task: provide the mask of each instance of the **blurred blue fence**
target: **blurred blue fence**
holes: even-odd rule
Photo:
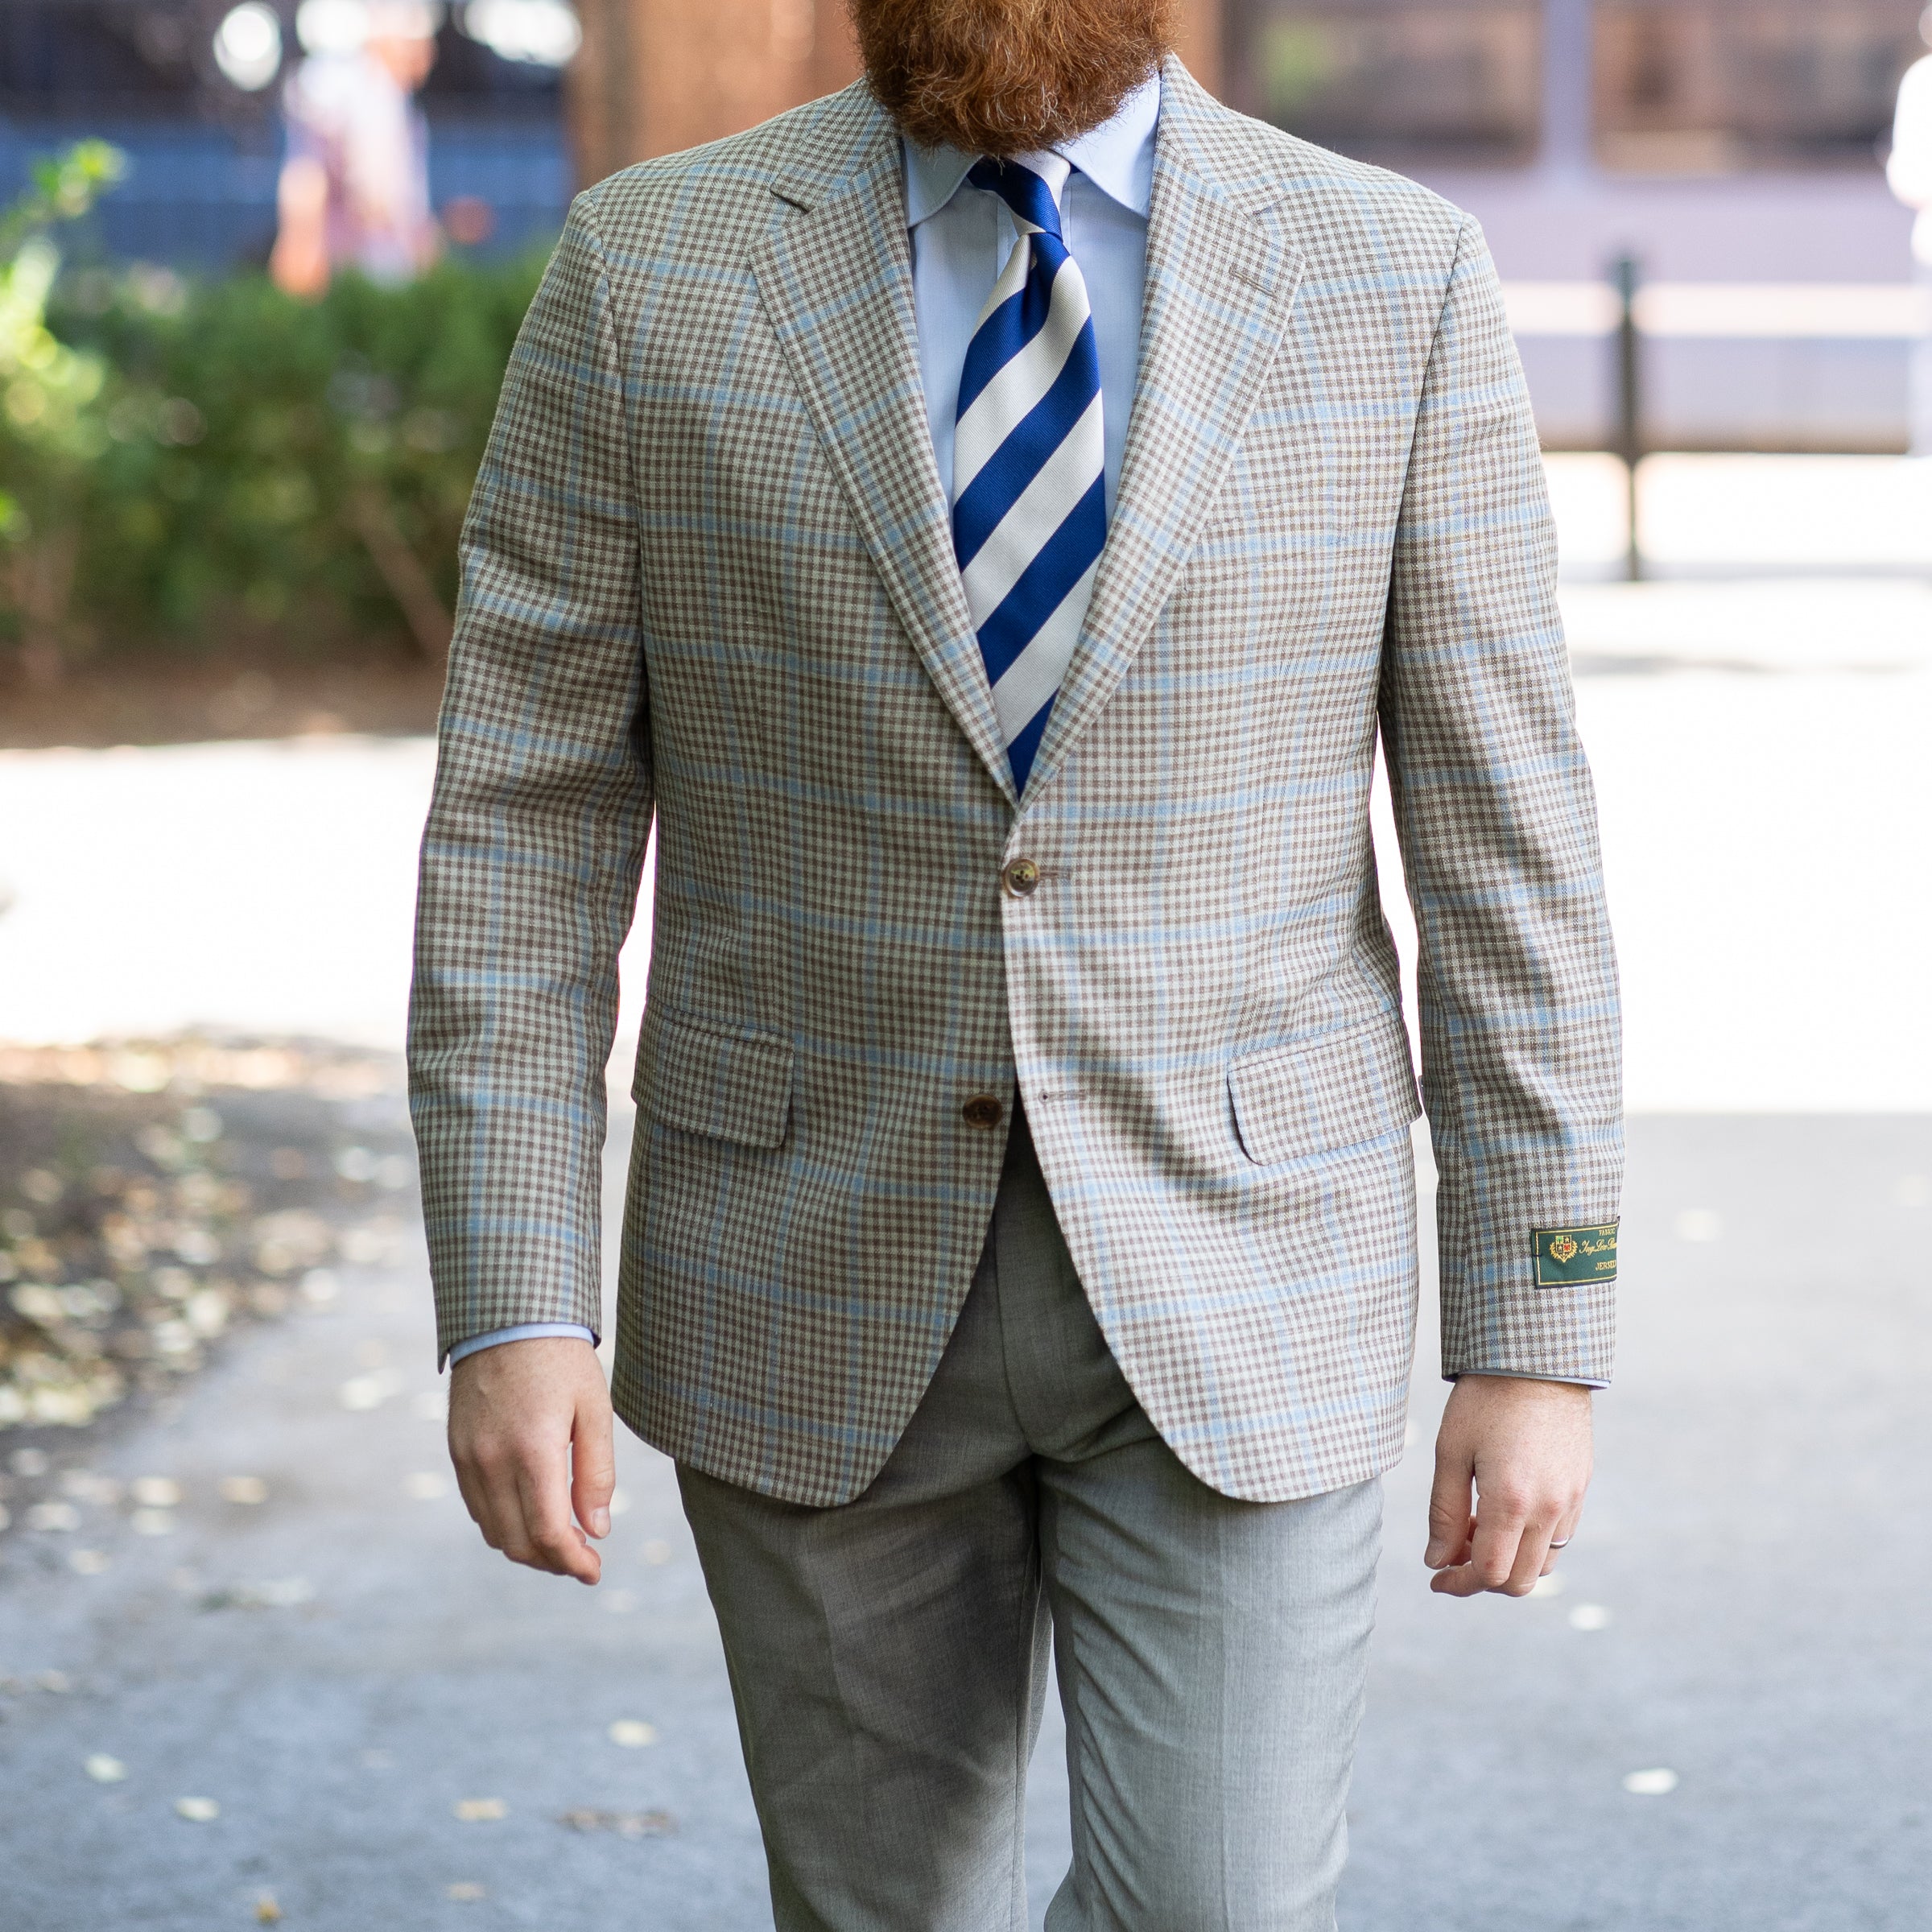
[[[10,198],[27,180],[33,160],[85,137],[108,138],[129,156],[129,173],[68,245],[73,252],[154,261],[187,270],[210,270],[266,260],[274,236],[279,145],[208,123],[72,116],[0,120],[0,200]],[[572,171],[561,127],[522,115],[431,118],[430,191],[439,211],[459,197],[475,197],[489,204],[496,220],[485,253],[514,252],[550,241],[561,226],[572,189]]]

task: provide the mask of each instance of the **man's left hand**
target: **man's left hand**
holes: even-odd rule
[[[1554,1548],[1569,1541],[1580,1516],[1592,1468],[1591,1389],[1575,1384],[1495,1376],[1463,1375],[1451,1392],[1439,1433],[1425,1565],[1437,1572],[1430,1586],[1435,1592],[1464,1597],[1490,1591],[1521,1597],[1555,1564]]]

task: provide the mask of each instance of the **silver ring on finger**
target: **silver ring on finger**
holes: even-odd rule
[[[1559,1550],[1567,1547],[1574,1538],[1567,1538],[1559,1541],[1553,1540],[1547,1546],[1552,1550]]]

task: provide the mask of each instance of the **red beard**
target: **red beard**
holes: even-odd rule
[[[920,146],[950,145],[966,153],[1002,155],[1041,151],[1102,124],[1158,65],[1170,46],[1171,0],[848,0],[859,43],[873,93],[903,133]]]

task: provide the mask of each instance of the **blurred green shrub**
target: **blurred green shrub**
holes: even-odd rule
[[[76,268],[58,276],[52,243],[29,221],[10,260],[1,259],[0,314],[36,315],[39,330],[19,362],[40,358],[46,405],[22,419],[8,364],[0,360],[0,488],[12,505],[0,532],[0,640],[68,658],[130,649],[217,652],[266,646],[311,656],[363,647],[373,636],[437,657],[446,646],[456,585],[457,536],[514,336],[543,269],[540,258],[495,265],[452,259],[411,285],[390,289],[345,275],[313,305],[285,296],[258,273],[193,284],[154,266]]]
[[[109,374],[100,357],[75,349],[48,327],[47,312],[61,258],[44,231],[56,222],[82,215],[123,171],[122,156],[103,142],[87,142],[37,167],[31,186],[0,218],[0,609],[9,616],[31,670],[57,667],[60,634],[69,608],[76,563],[79,510],[89,468],[106,447],[99,407]]]

